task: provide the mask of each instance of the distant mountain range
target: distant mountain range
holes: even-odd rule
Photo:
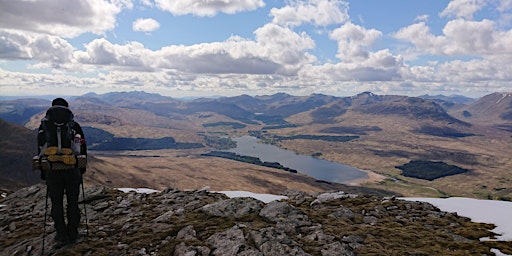
[[[159,139],[166,137],[184,143],[203,143],[203,138],[198,135],[209,127],[224,126],[251,128],[261,128],[276,129],[289,127],[308,126],[316,124],[336,124],[343,120],[351,120],[357,116],[369,115],[370,117],[403,118],[420,121],[430,120],[436,123],[416,128],[417,132],[450,137],[463,136],[473,134],[464,129],[474,123],[492,125],[496,128],[512,131],[512,93],[494,93],[476,100],[459,95],[445,96],[441,95],[414,97],[391,95],[378,95],[368,92],[349,97],[340,97],[318,94],[306,96],[293,96],[282,92],[272,95],[256,96],[242,95],[233,97],[203,98],[186,101],[151,93],[134,91],[101,94],[91,93],[69,98],[70,108],[74,111],[76,118],[88,132],[91,148],[105,149],[106,145],[99,145],[103,142],[110,141],[114,138],[136,138]],[[30,129],[36,129],[51,101],[46,99],[27,98],[21,99],[0,101],[0,118],[8,122],[24,126]],[[180,134],[188,138],[187,142],[179,138]],[[136,145],[145,144],[155,143],[138,141]],[[191,132],[183,135],[184,130]],[[121,140],[125,143],[130,140]]]
[[[457,95],[447,96],[439,95],[435,96],[425,95],[414,97],[387,95],[376,95],[370,92],[366,92],[350,97],[338,97],[319,94],[314,94],[307,96],[294,96],[283,93],[263,96],[256,96],[242,95],[233,97],[203,98],[185,101],[155,94],[135,91],[100,94],[91,93],[69,99],[71,107],[83,121],[94,121],[115,123],[130,116],[123,112],[130,110],[144,111],[161,117],[190,115],[205,112],[212,112],[247,124],[268,123],[285,123],[284,119],[296,114],[316,109],[313,114],[319,122],[337,117],[350,110],[368,114],[389,115],[406,115],[410,117],[421,118],[428,116],[434,118],[458,122],[445,114],[450,114],[462,120],[494,118],[498,121],[502,120],[506,122],[512,120],[511,93],[494,93],[483,97],[477,100]],[[0,101],[0,119],[21,125],[27,125],[34,116],[42,113],[50,106],[50,101],[46,99],[26,98],[28,99],[4,100]],[[92,117],[90,111],[95,112],[95,120],[86,120]],[[85,117],[81,116],[81,112],[89,112]],[[118,115],[107,115],[114,112]],[[103,119],[97,116],[103,114]]]

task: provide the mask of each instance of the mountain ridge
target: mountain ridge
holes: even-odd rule
[[[37,185],[20,190],[0,200],[0,218],[2,230],[0,234],[0,246],[7,255],[38,254],[42,250],[53,255],[213,255],[381,255],[493,255],[492,249],[511,254],[511,241],[485,241],[480,238],[496,236],[490,231],[495,225],[471,222],[469,218],[461,217],[454,213],[444,212],[428,203],[401,200],[396,198],[337,191],[318,193],[306,193],[298,191],[286,191],[286,199],[266,203],[250,197],[229,198],[222,194],[211,192],[206,189],[187,191],[168,188],[160,192],[148,194],[126,193],[104,186],[86,187],[80,209],[87,208],[87,234],[82,241],[58,250],[53,249],[54,228],[49,224],[45,229],[45,246],[43,250],[42,238],[45,209],[45,186]],[[85,233],[84,224],[80,233]]]

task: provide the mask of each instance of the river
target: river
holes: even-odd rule
[[[368,177],[367,173],[361,170],[351,166],[316,158],[309,156],[296,154],[295,152],[283,149],[272,145],[259,143],[257,137],[248,136],[245,136],[232,139],[237,142],[237,147],[226,151],[248,156],[258,157],[265,162],[278,162],[285,166],[296,170],[300,173],[306,174],[316,179],[330,182],[343,183]]]

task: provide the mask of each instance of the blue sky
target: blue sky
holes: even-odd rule
[[[107,92],[141,90],[175,97],[248,94],[259,95],[284,92],[296,95],[319,93],[340,96],[349,96],[365,91],[371,91],[377,94],[394,94],[415,96],[425,94],[460,94],[476,98],[494,92],[512,92],[512,0],[364,0],[348,1],[314,0],[306,1],[242,0],[46,0],[0,0],[0,94],[5,95],[43,95],[48,94],[77,95],[89,92],[103,93]]]

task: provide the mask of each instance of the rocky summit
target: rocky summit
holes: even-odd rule
[[[493,225],[472,222],[467,218],[442,211],[428,203],[401,200],[393,197],[381,197],[374,195],[345,193],[340,191],[324,193],[286,192],[287,199],[265,203],[253,198],[229,198],[223,194],[201,190],[187,191],[168,189],[161,192],[148,194],[131,192],[127,193],[111,188],[100,186],[85,188],[85,195],[80,204],[82,211],[81,233],[85,236],[79,242],[59,249],[54,249],[54,230],[49,211],[45,222],[45,201],[46,189],[44,185],[36,185],[19,190],[0,200],[0,246],[2,255],[41,255],[44,250],[44,255],[494,255],[490,249],[495,248],[507,254],[512,253],[512,242],[480,241],[481,237],[492,237]]]

